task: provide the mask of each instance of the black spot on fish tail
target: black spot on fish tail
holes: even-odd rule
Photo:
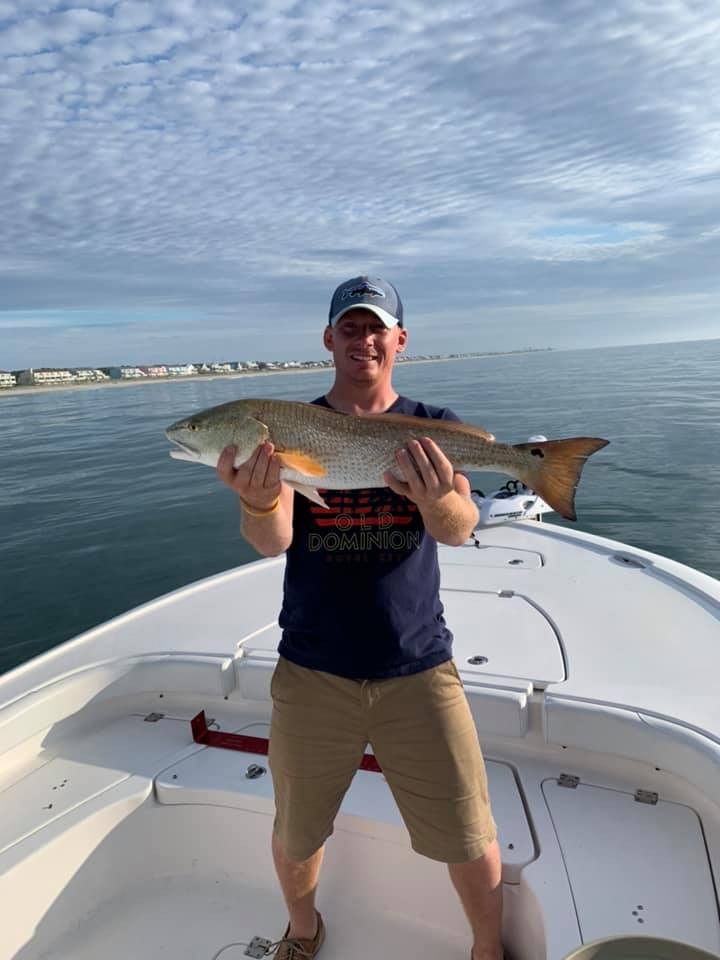
[[[516,450],[527,452],[534,457],[543,460],[543,464],[529,464],[525,470],[518,474],[520,479],[566,519],[575,520],[574,497],[584,463],[590,455],[609,444],[607,439],[580,437],[532,444],[528,443],[514,445]]]

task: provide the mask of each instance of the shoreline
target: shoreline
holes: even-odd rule
[[[196,374],[185,376],[149,377],[145,379],[114,380],[97,382],[41,385],[39,384],[14,386],[0,389],[0,398],[21,395],[25,396],[65,391],[93,390],[147,386],[151,384],[164,384],[181,382],[229,380],[277,375],[319,373],[334,370],[334,365],[322,367],[312,367],[290,368],[256,371],[238,371],[230,373]],[[496,357],[545,351],[541,350],[526,350],[524,351],[510,351],[506,353],[475,354],[447,357],[409,358],[398,363],[396,369],[412,364],[449,362],[466,360],[491,359]]]

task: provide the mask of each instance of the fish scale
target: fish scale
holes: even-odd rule
[[[319,486],[326,489],[347,489],[385,486],[383,476],[386,471],[391,471],[402,480],[394,454],[410,440],[429,436],[435,440],[456,469],[483,469],[470,461],[486,464],[485,470],[493,468],[494,454],[501,449],[506,455],[502,462],[509,462],[516,455],[512,448],[485,440],[457,435],[442,430],[442,425],[452,421],[436,421],[424,418],[404,417],[407,423],[395,422],[391,417],[402,418],[398,415],[377,414],[351,415],[308,404],[297,404],[290,401],[269,401],[267,407],[258,407],[257,418],[268,424],[270,433],[269,437],[278,451],[302,449],[312,453],[312,457],[325,468],[325,474],[319,479],[285,467],[284,478],[302,481],[319,480]],[[278,417],[278,403],[288,404],[287,414]],[[477,446],[478,442],[484,444],[486,451]]]

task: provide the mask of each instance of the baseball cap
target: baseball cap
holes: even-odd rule
[[[379,317],[389,329],[396,325],[403,326],[403,308],[399,294],[392,284],[379,278],[360,276],[341,283],[336,289],[332,298],[329,313],[328,324],[333,325],[349,310],[359,307],[369,310]]]

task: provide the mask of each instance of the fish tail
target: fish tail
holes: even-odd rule
[[[565,518],[571,520],[576,520],[574,497],[584,464],[590,455],[606,446],[610,441],[598,438],[581,437],[559,440],[515,444],[513,448],[530,454],[530,461],[524,475],[519,478],[533,490],[553,509]]]

